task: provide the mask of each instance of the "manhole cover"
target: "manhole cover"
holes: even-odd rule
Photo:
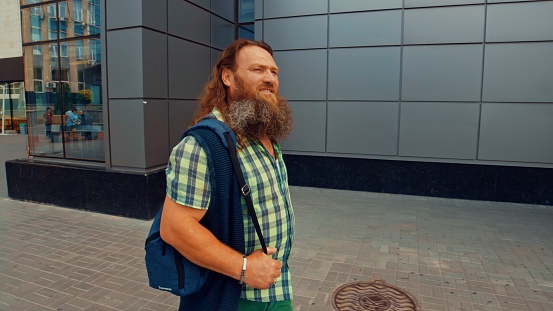
[[[345,284],[334,291],[333,305],[336,311],[359,311],[363,310],[378,311],[416,311],[418,303],[415,298],[405,291],[396,287],[387,284],[383,281],[379,280],[373,281],[363,281]]]

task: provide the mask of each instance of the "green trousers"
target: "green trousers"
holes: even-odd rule
[[[274,302],[259,302],[251,301],[243,299],[240,299],[239,305],[238,307],[238,311],[293,311],[292,302],[291,300],[287,300]]]

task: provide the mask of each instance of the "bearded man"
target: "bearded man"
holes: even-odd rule
[[[253,203],[267,247],[267,254],[263,253],[244,200],[241,205],[243,226],[244,253],[225,244],[200,222],[209,210],[213,183],[205,151],[193,136],[186,136],[172,151],[167,170],[167,192],[162,215],[160,232],[163,239],[193,263],[210,270],[218,277],[223,278],[227,287],[239,286],[236,302],[218,302],[222,295],[215,293],[218,287],[208,281],[200,292],[181,298],[179,310],[248,310],[292,310],[292,284],[288,261],[293,241],[294,225],[294,216],[289,193],[287,174],[278,142],[287,137],[293,128],[291,111],[286,101],[279,94],[278,68],[272,56],[272,49],[267,43],[243,39],[239,39],[230,44],[223,52],[213,71],[212,78],[205,87],[194,123],[208,115],[228,124],[238,137],[237,149],[238,157],[246,182],[250,186]],[[229,222],[227,218],[220,222]]]

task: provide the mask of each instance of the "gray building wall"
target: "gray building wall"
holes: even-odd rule
[[[213,65],[219,54],[234,38],[234,9],[232,1],[193,1],[171,0],[165,1],[143,0],[106,0],[106,38],[105,42],[107,75],[106,109],[109,121],[109,144],[106,159],[106,166],[113,169],[144,171],[164,168],[173,146],[177,144],[181,133],[191,122],[193,113],[197,108],[197,101],[204,84],[208,79]]]
[[[280,69],[281,93],[290,100],[296,123],[295,131],[283,145],[286,154],[379,159],[521,166],[553,168],[553,1],[415,0],[358,1],[354,0],[256,0],[255,39],[267,41],[275,50],[274,57]]]

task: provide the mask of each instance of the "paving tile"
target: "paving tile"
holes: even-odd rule
[[[407,291],[419,302],[423,311],[464,310],[553,310],[553,207],[495,202],[488,202],[323,189],[292,187],[291,194],[296,216],[296,240],[289,265],[292,272],[295,297],[294,306],[296,311],[332,311],[332,296],[336,288],[349,282],[379,280]],[[151,222],[7,199],[5,178],[0,179],[0,310],[62,311],[115,310],[144,311],[177,310],[179,297],[149,288],[144,265],[143,243]],[[20,137],[0,138],[0,177],[6,160],[25,156],[24,140]]]

